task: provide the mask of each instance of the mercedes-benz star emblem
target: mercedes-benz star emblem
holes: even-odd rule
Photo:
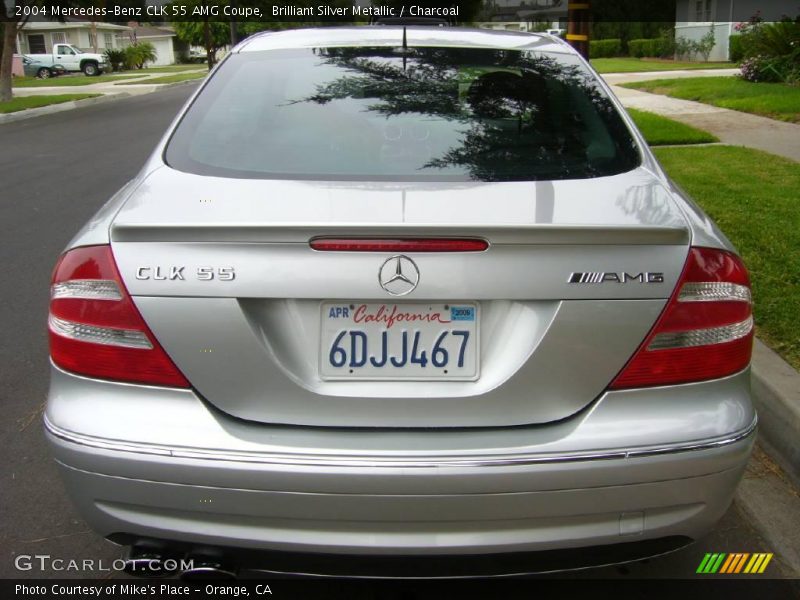
[[[404,255],[395,255],[386,260],[382,265],[379,271],[379,282],[382,288],[390,294],[396,296],[402,296],[410,293],[416,288],[419,282],[420,276],[418,268],[412,259]]]

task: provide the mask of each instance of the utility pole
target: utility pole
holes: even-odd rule
[[[238,24],[235,16],[231,16],[230,21],[230,27],[231,49],[239,42],[238,35]],[[236,9],[237,5],[236,0],[230,0],[230,4],[231,10],[232,15],[236,13]]]
[[[208,7],[207,0],[202,0],[203,16],[203,25],[204,41],[207,57],[207,64],[209,71],[212,69],[214,62],[214,58],[211,49],[211,36],[208,12]]]
[[[570,45],[578,51],[584,58],[589,59],[589,44],[590,30],[591,0],[583,0],[579,2],[568,1],[568,26],[566,38]]]

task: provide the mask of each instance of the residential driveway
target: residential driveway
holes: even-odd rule
[[[146,95],[114,101],[0,126],[0,221],[3,225],[0,258],[4,264],[0,324],[4,342],[0,349],[0,404],[3,408],[0,437],[4,458],[0,463],[0,577],[109,576],[105,573],[16,571],[13,558],[22,554],[47,554],[57,558],[103,560],[110,564],[121,552],[91,532],[71,506],[43,439],[41,414],[48,384],[48,364],[45,328],[50,272],[60,251],[76,231],[114,191],[134,175],[195,85],[185,85]],[[582,576],[609,577],[691,577],[706,552],[773,552],[771,542],[761,538],[735,502],[714,532],[696,545],[671,555],[636,564],[590,571]],[[779,555],[769,566],[772,577],[787,573]]]

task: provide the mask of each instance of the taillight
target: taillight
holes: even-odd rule
[[[664,311],[644,342],[609,387],[616,389],[685,383],[724,377],[744,369],[750,362],[753,338],[752,307],[749,276],[741,260],[729,252],[706,248],[691,248],[680,280]]]
[[[60,258],[52,276],[50,308],[48,323],[51,357],[54,363],[65,370],[90,377],[162,386],[189,387],[188,382],[161,347],[138,312],[121,280],[109,245],[76,248],[69,251]]]

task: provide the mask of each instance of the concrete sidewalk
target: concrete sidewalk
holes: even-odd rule
[[[170,72],[145,73],[139,72],[125,72],[112,75],[114,77],[119,77],[119,81],[106,81],[75,86],[65,86],[17,87],[13,88],[14,96],[24,96],[87,93],[109,95],[119,95],[120,97],[150,93],[170,84],[152,84],[147,82],[157,78],[193,73],[205,73],[208,69],[202,68]],[[126,78],[132,75],[137,77]]]
[[[600,74],[610,85],[619,85],[631,82],[648,80],[721,76],[733,76],[741,71],[737,68],[730,68],[726,69],[690,69],[666,71],[653,71]]]
[[[781,121],[692,101],[620,87],[621,83],[664,78],[721,75],[729,75],[739,72],[734,69],[710,70],[677,72],[612,74],[605,75],[604,79],[611,85],[614,92],[625,106],[656,113],[704,130],[717,136],[722,143],[749,147],[767,152],[800,162],[800,125]]]

